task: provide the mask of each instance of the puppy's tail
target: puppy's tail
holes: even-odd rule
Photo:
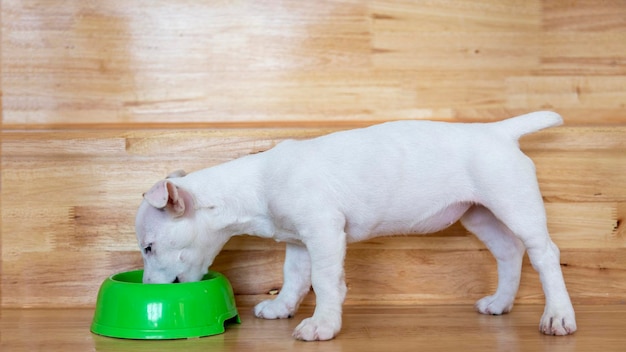
[[[522,136],[531,133],[550,127],[557,126],[563,124],[563,120],[561,116],[555,112],[545,111],[538,111],[514,117],[506,120],[493,123],[493,126],[501,132],[517,140]]]

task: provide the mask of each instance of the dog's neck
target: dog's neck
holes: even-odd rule
[[[238,159],[210,168],[191,173],[177,182],[182,187],[186,188],[194,195],[197,211],[205,212],[210,219],[209,221],[218,222],[222,226],[226,236],[230,237],[240,235],[251,235],[271,238],[274,232],[271,220],[268,216],[267,203],[261,191],[263,186],[260,182],[263,163],[253,155],[242,159],[253,160],[243,163]]]

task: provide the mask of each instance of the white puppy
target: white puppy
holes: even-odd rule
[[[236,235],[248,234],[287,242],[283,287],[276,299],[262,302],[255,307],[255,316],[267,319],[292,317],[312,285],[317,297],[314,315],[302,321],[292,335],[301,340],[328,340],[337,335],[341,328],[343,303],[346,293],[343,267],[347,244],[381,235],[430,233],[444,229],[458,220],[482,240],[498,261],[498,285],[495,293],[476,302],[477,310],[484,314],[502,314],[511,311],[519,284],[523,254],[527,250],[533,267],[539,272],[546,300],[545,310],[540,322],[540,331],[552,335],[566,335],[576,331],[575,315],[561,272],[558,249],[549,237],[545,212],[532,161],[519,150],[519,136],[562,123],[561,116],[551,112],[537,112],[498,122],[459,124],[427,121],[397,121],[360,129],[339,132],[306,141],[286,141],[266,152],[247,156],[210,168],[160,181],[145,194],[136,219],[136,230],[145,263],[144,283],[163,283],[195,281],[200,279],[229,238]]]

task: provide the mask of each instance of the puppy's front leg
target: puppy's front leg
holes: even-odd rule
[[[291,244],[287,244],[284,267],[283,271],[284,275],[284,281],[282,289],[276,299],[263,301],[256,305],[254,310],[255,316],[265,319],[274,319],[289,318],[293,316],[297,310],[299,305],[310,289],[311,285],[311,263],[307,249],[303,245]]]
[[[294,331],[293,336],[298,339],[307,341],[324,340],[329,340],[335,337],[340,331],[342,322],[342,306],[347,290],[344,278],[344,261],[346,249],[346,235],[342,231],[340,235],[317,238],[306,243],[311,261],[311,275],[312,283],[316,296],[316,306],[313,316],[302,321]]]

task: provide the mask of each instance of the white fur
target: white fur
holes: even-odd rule
[[[145,282],[195,281],[201,278],[228,239],[235,235],[248,234],[287,242],[283,289],[276,299],[262,302],[255,307],[256,317],[271,319],[292,317],[312,285],[317,297],[315,313],[295,328],[294,337],[304,340],[329,340],[340,331],[342,306],[346,293],[343,264],[347,243],[383,235],[425,233],[441,230],[459,220],[482,240],[497,259],[499,282],[495,294],[479,300],[475,306],[482,314],[501,314],[511,311],[518,288],[523,254],[527,249],[533,266],[539,272],[546,298],[545,310],[539,328],[544,334],[563,335],[576,331],[575,316],[560,269],[559,251],[549,237],[545,212],[532,161],[519,150],[518,139],[521,135],[563,123],[560,115],[549,112],[536,112],[496,123],[456,124],[426,121],[403,121],[386,123],[362,129],[339,132],[306,141],[286,141],[268,151],[188,174],[180,173],[158,183],[146,194],[137,214],[136,226],[139,243],[144,252]]]

